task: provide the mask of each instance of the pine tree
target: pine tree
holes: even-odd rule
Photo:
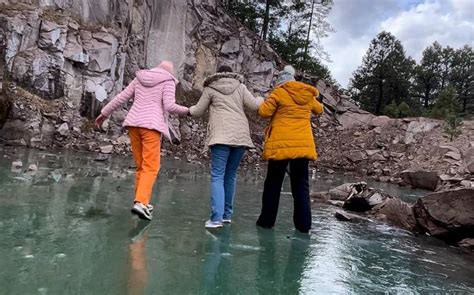
[[[465,45],[464,47],[454,51],[454,55],[452,59],[452,66],[450,79],[450,83],[456,90],[458,96],[458,100],[461,106],[461,111],[465,113],[468,111],[468,107],[474,104],[474,54],[473,50],[471,46]]]
[[[454,87],[447,87],[445,90],[441,91],[434,104],[430,112],[430,117],[438,119],[444,119],[452,115],[456,115],[459,111],[459,107],[456,98],[456,92]]]
[[[383,31],[374,39],[373,39],[360,67],[355,71],[351,80],[351,90],[354,99],[360,103],[363,108],[380,116],[385,106],[394,101],[398,104],[402,101],[406,101],[410,106],[414,106],[414,103],[408,99],[409,95],[410,80],[414,64],[414,62],[411,58],[407,58],[401,42],[394,37],[391,33]]]
[[[433,101],[440,90],[441,78],[441,71],[442,47],[438,42],[434,42],[431,46],[427,47],[423,52],[423,56],[420,65],[417,65],[414,70],[413,97],[419,99],[423,105],[424,108],[428,108]]]
[[[458,116],[454,114],[449,114],[445,120],[444,131],[448,136],[449,137],[451,142],[460,135],[462,134],[462,132],[461,128],[463,124],[463,123],[462,119]]]

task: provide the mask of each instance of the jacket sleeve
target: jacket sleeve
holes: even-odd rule
[[[101,110],[101,114],[105,116],[108,116],[118,108],[132,98],[133,98],[135,92],[135,88],[137,83],[137,79],[135,78],[126,88],[115,97]]]
[[[186,115],[188,112],[188,108],[180,105],[176,104],[176,100],[175,96],[176,86],[175,82],[171,80],[167,81],[165,81],[163,85],[163,107],[165,112],[172,113],[182,115]]]
[[[208,88],[206,87],[203,92],[197,104],[193,106],[191,106],[189,110],[191,115],[194,117],[199,117],[203,116],[209,107],[211,103],[211,97]]]
[[[274,90],[270,95],[263,103],[259,108],[258,111],[259,115],[264,118],[268,118],[272,117],[274,113],[277,110],[278,106],[278,100],[276,92],[278,90]]]
[[[319,115],[323,113],[324,109],[323,105],[318,101],[317,102],[316,97],[313,101],[312,110],[311,110],[314,115]]]
[[[253,111],[257,111],[262,103],[263,103],[263,98],[259,97],[254,97],[244,84],[241,84],[242,89],[243,93],[243,100],[245,107]]]

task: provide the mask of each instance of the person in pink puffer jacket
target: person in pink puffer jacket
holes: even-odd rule
[[[171,140],[168,124],[168,114],[173,113],[186,116],[190,110],[186,107],[176,104],[175,95],[176,85],[178,81],[174,76],[173,64],[168,61],[164,61],[154,68],[149,70],[141,70],[136,73],[136,78],[120,93],[105,106],[96,120],[96,125],[100,128],[105,120],[111,113],[131,99],[133,99],[133,104],[123,124],[128,130],[131,141],[132,151],[136,165],[135,201],[131,211],[142,219],[151,220],[153,207],[150,202],[153,187],[160,168],[160,159],[161,139],[162,135]]]

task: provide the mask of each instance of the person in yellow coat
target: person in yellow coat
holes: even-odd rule
[[[311,228],[311,209],[309,193],[309,161],[317,160],[317,154],[311,126],[311,114],[318,115],[323,114],[323,106],[317,99],[319,92],[317,88],[294,80],[295,71],[293,67],[287,66],[278,75],[275,88],[258,110],[260,116],[272,119],[265,132],[265,138],[263,154],[263,158],[268,161],[267,174],[264,185],[261,213],[256,224],[264,228],[272,228],[275,224],[282,185],[288,166],[294,203],[293,221],[296,229],[301,232],[308,233]]]

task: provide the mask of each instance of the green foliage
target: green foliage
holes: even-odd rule
[[[261,35],[263,39],[266,39],[279,55],[286,61],[305,73],[319,77],[324,79],[331,83],[336,84],[336,81],[332,78],[329,69],[319,60],[322,58],[329,60],[329,56],[324,50],[319,40],[325,37],[333,30],[327,20],[327,17],[333,6],[333,0],[288,0],[284,1],[280,0],[226,0],[225,4],[228,10],[245,25],[250,29]]]
[[[382,32],[372,41],[360,67],[354,72],[349,89],[354,99],[365,109],[376,114],[383,113],[393,117],[402,117],[423,114],[437,118],[446,118],[448,114],[462,114],[466,116],[474,112],[474,54],[471,46],[467,45],[459,49],[455,49],[448,47],[443,48],[439,43],[435,42],[424,50],[422,58],[418,66],[410,57],[406,57],[402,45],[394,36],[387,32]]]
[[[450,139],[451,142],[460,135],[462,134],[462,132],[461,128],[463,124],[462,119],[458,116],[454,114],[450,114],[445,118],[444,132]]]
[[[449,87],[441,92],[438,97],[430,112],[429,111],[429,116],[438,119],[445,119],[449,117],[458,113],[459,109],[458,103],[455,97],[456,97],[455,89],[453,87]]]
[[[384,107],[383,114],[392,118],[399,118],[400,112],[398,106],[395,102],[396,101],[392,101],[391,103]]]
[[[383,114],[390,117],[395,118],[402,118],[412,116],[414,115],[414,113],[408,104],[404,101],[397,105],[396,101],[392,101],[391,103],[384,107]]]
[[[350,90],[354,99],[360,103],[362,108],[378,115],[380,115],[386,106],[394,101],[397,105],[405,100],[407,104],[413,104],[409,99],[401,99],[409,97],[410,81],[414,65],[414,61],[410,58],[406,56],[401,42],[390,33],[384,31],[373,39],[367,52],[363,59],[363,64],[355,71],[352,79]]]
[[[398,107],[399,110],[399,114],[400,118],[409,117],[409,116],[413,116],[413,112],[409,105],[404,101],[403,102],[402,101]]]

